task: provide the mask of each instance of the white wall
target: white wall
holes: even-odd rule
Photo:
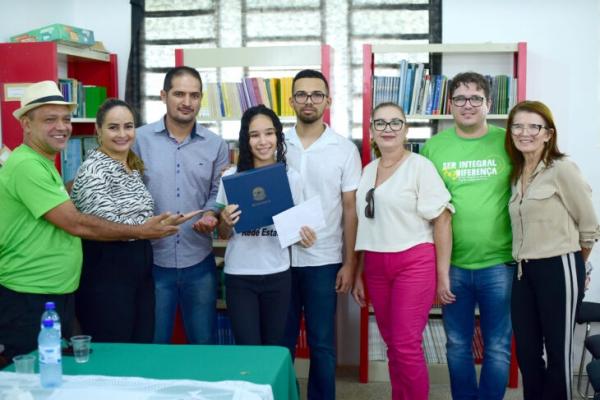
[[[0,0],[0,42],[8,42],[11,36],[54,23],[60,23],[93,30],[95,39],[104,43],[107,50],[118,55],[119,92],[120,97],[124,97],[126,71],[129,53],[131,33],[131,7],[128,0],[79,1],[75,0]]]
[[[125,93],[125,86],[131,38],[131,8],[129,0],[91,0],[82,1],[72,0],[74,13],[72,25],[93,30],[96,41],[101,41],[107,50],[117,54],[118,60],[119,90],[119,97],[124,99]]]

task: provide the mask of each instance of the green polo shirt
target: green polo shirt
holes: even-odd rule
[[[43,217],[48,211],[69,200],[69,196],[65,189],[61,178],[52,161],[42,156],[26,145],[20,145],[9,157],[4,167],[0,168],[0,284],[14,291],[26,293],[61,294],[70,293],[77,289],[81,270],[82,254],[80,239],[50,223]]]

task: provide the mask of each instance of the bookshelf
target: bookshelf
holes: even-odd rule
[[[195,49],[175,49],[175,66],[186,65],[198,69],[203,79],[204,89],[209,84],[230,82],[239,82],[245,78],[291,77],[301,69],[312,68],[320,70],[329,81],[331,81],[331,72],[332,48],[328,45],[307,45],[303,46],[281,46]],[[200,122],[208,124],[228,140],[236,140],[240,118],[228,117],[200,117]],[[280,116],[283,124],[292,124],[296,119],[289,114]],[[328,124],[330,120],[330,111],[326,110],[324,119]],[[281,100],[287,104],[290,93],[285,93]],[[207,74],[213,79],[206,79]]]
[[[396,54],[401,55],[405,58],[410,58],[415,55],[442,56],[442,69],[441,73],[450,78],[457,73],[466,70],[472,70],[484,74],[509,74],[516,79],[516,101],[526,100],[526,86],[527,44],[524,42],[514,43],[451,44],[414,44],[380,45],[367,44],[363,45],[363,112],[362,117],[363,137],[361,153],[364,166],[369,162],[371,152],[369,142],[369,126],[374,96],[373,90],[375,73],[379,58],[384,59],[390,55]],[[453,116],[444,114],[425,115],[408,113],[407,118],[411,121],[419,120],[430,121],[451,121]],[[499,120],[506,119],[507,114],[488,114],[488,120]]]
[[[36,42],[34,43],[0,43],[0,57],[3,61],[0,67],[0,123],[2,134],[2,143],[9,148],[13,149],[22,143],[22,132],[18,121],[12,116],[12,112],[21,106],[17,98],[7,98],[7,87],[47,80],[57,81],[62,78],[74,78],[86,85],[106,86],[108,97],[118,97],[118,84],[117,55],[53,42]],[[80,136],[89,136],[94,134],[94,128],[95,118],[72,118],[73,135]],[[60,156],[58,154],[55,162],[58,170],[61,170]]]
[[[370,134],[369,129],[374,98],[374,80],[376,67],[381,64],[391,65],[388,56],[392,54],[400,55],[405,59],[418,54],[425,55],[431,60],[432,56],[442,56],[442,73],[450,78],[458,72],[471,70],[484,74],[509,74],[515,79],[516,101],[526,100],[526,90],[527,44],[523,42],[513,43],[449,44],[389,44],[383,45],[367,44],[363,45],[363,81],[362,138],[361,155],[363,166],[369,163],[371,159]],[[388,380],[387,361],[369,359],[370,334],[369,325],[376,327],[370,320],[374,320],[371,306],[361,307],[360,319],[359,380],[364,383],[370,380]],[[427,115],[406,113],[409,121],[439,121],[450,124],[453,116],[442,114]],[[448,379],[446,364],[430,363],[429,368],[432,381]],[[518,386],[518,373],[513,340],[509,381],[507,386],[514,388]],[[439,307],[434,307],[430,313],[430,320],[439,320],[441,313]],[[507,114],[489,114],[487,120],[502,120],[507,118]],[[476,335],[474,349],[476,353],[480,348]]]

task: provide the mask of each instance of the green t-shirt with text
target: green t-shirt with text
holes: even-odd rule
[[[43,217],[48,211],[70,199],[61,178],[52,161],[42,156],[26,145],[20,145],[10,156],[0,171],[0,285],[15,291],[25,293],[56,294],[70,293],[77,289],[81,272],[82,252],[80,239],[50,223]]]
[[[466,139],[458,136],[454,127],[442,131],[428,140],[421,153],[433,162],[452,196],[452,202],[456,210],[452,220],[453,238],[453,245],[451,261],[453,265],[467,269],[480,269],[512,260],[512,237],[508,206],[511,192],[510,181],[511,165],[509,157],[504,149],[505,129],[488,124],[488,133],[480,138]]]

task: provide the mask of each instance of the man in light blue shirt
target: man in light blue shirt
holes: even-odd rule
[[[167,71],[161,97],[167,108],[166,116],[157,121],[138,128],[134,150],[143,160],[146,168],[144,180],[155,201],[155,214],[169,209],[181,214],[198,209],[206,210],[200,219],[182,225],[178,234],[169,238],[153,241],[155,292],[156,296],[155,329],[155,343],[170,343],[176,309],[180,306],[188,342],[196,344],[213,344],[216,340],[216,295],[217,281],[215,260],[212,251],[212,232],[217,223],[218,209],[215,202],[221,172],[229,162],[227,143],[216,134],[196,123],[202,96],[202,82],[197,70],[187,67],[177,67]]]

